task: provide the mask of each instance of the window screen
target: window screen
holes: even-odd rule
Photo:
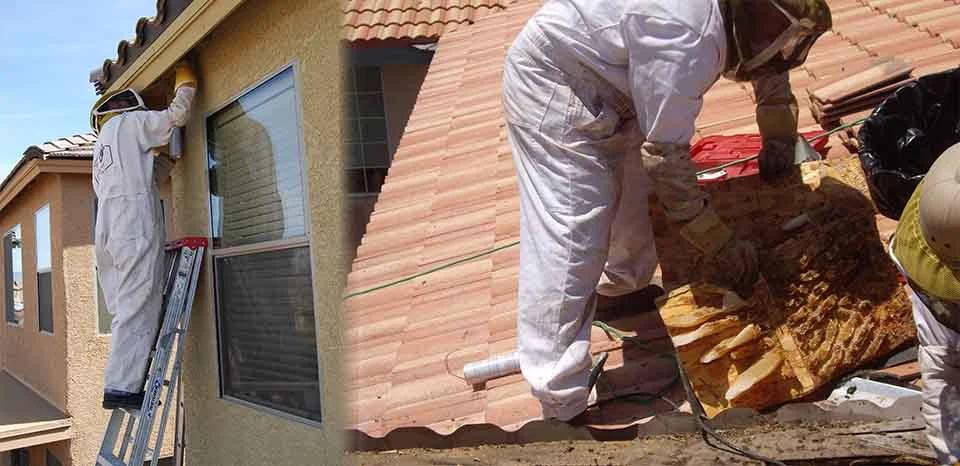
[[[46,205],[37,211],[35,215],[37,261],[38,308],[39,331],[54,333],[52,294],[52,249],[50,225],[50,207]]]
[[[218,293],[221,310],[220,331],[223,345],[222,358],[224,392],[232,396],[315,420],[320,421],[319,379],[313,307],[309,249],[304,247],[216,259]]]
[[[21,226],[17,225],[5,234],[3,240],[4,258],[5,312],[7,322],[19,326],[23,326],[24,312],[22,263],[21,234]]]
[[[305,223],[298,115],[292,68],[288,69],[245,95],[210,117],[207,121],[212,223],[214,234],[214,247],[228,247],[305,236]]]
[[[346,118],[345,124],[346,136],[346,181],[347,192],[353,194],[370,194],[379,193],[390,164],[387,130],[381,71],[381,67],[371,66],[353,66],[347,79]]]
[[[213,249],[222,391],[224,395],[314,421],[321,421],[321,398],[309,251],[303,195],[299,125],[293,70],[288,69],[267,81],[207,119],[212,223],[215,237]]]

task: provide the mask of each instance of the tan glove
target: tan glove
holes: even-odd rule
[[[795,163],[798,119],[798,104],[792,92],[788,73],[783,73],[764,77],[752,82],[757,103],[756,117],[762,138],[763,146],[759,156],[760,174],[763,179],[771,181],[781,177],[788,172]]]
[[[185,61],[181,61],[176,64],[174,69],[175,75],[175,81],[174,90],[178,89],[183,86],[196,87],[197,83],[197,78],[191,66]]]
[[[690,155],[690,146],[685,144],[674,144],[647,142],[642,145],[641,149],[642,163],[654,184],[654,189],[661,204],[667,216],[671,221],[682,222],[690,220],[697,216],[704,207],[709,196],[697,183],[696,172],[696,166],[693,162]]]
[[[698,216],[681,228],[680,233],[687,241],[702,253],[702,261],[699,268],[701,279],[708,283],[732,289],[743,298],[749,298],[752,294],[754,285],[759,277],[757,251],[750,242],[734,238],[732,230],[724,224],[712,207],[706,206]]]
[[[641,150],[643,164],[653,182],[655,191],[669,220],[684,224],[680,231],[681,235],[702,254],[703,260],[702,272],[706,281],[733,289],[745,297],[749,297],[758,276],[757,253],[750,243],[734,239],[732,230],[724,224],[712,207],[707,205],[709,195],[697,184],[696,167],[690,156],[689,145],[654,143],[643,143]]]

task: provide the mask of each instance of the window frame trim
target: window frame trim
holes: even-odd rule
[[[387,110],[388,106],[386,96],[384,74],[383,69],[385,64],[363,64],[347,63],[351,80],[355,80],[355,67],[377,67],[380,83],[380,94],[383,105],[383,117],[355,117],[357,121],[364,119],[382,119],[384,123],[385,137],[384,142],[387,148],[389,159],[387,166],[388,173],[394,162],[394,156],[399,145],[399,141],[393,141],[390,132],[390,119]],[[349,192],[344,188],[346,196],[379,196],[386,181],[379,187],[380,191]],[[352,107],[355,102],[357,96],[363,94],[376,94],[371,92],[360,93],[355,90],[348,93],[344,87],[342,94],[345,100],[350,100]],[[361,140],[351,142],[341,141],[343,157],[350,157],[346,149],[349,144],[365,144],[361,135]],[[360,167],[361,171],[370,168],[383,168],[365,164]],[[343,177],[346,178],[346,172],[355,168],[348,168],[344,162]],[[368,181],[364,173],[364,182],[365,188],[369,188]],[[351,120],[345,116],[344,120]],[[353,82],[353,88],[357,83]],[[379,142],[371,142],[372,145]]]
[[[214,248],[212,240],[214,233],[213,213],[210,202],[211,196],[209,170],[210,159],[208,122],[210,117],[234,103],[257,88],[288,70],[292,71],[293,87],[297,125],[298,163],[300,169],[301,187],[304,203],[310,205],[310,189],[307,158],[308,148],[304,130],[303,93],[301,80],[302,72],[299,58],[294,58],[272,70],[204,113],[202,126],[203,148],[206,175],[204,179],[208,211],[207,218],[211,241],[208,258],[210,264],[214,319],[216,335],[218,387],[219,399],[277,416],[283,419],[323,429],[328,414],[323,365],[320,349],[320,332],[316,331],[317,316],[316,295],[312,285],[310,289],[314,317],[318,378],[318,389],[321,395],[320,421],[310,419],[238,398],[227,394],[224,387],[220,300],[216,269],[216,258],[277,251],[306,246],[310,258],[311,282],[315,280],[315,252],[312,237],[313,209],[304,208],[304,234],[297,237],[223,248]]]

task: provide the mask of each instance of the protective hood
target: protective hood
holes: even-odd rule
[[[912,282],[925,293],[942,300],[954,302],[960,302],[960,276],[936,252],[924,234],[921,224],[920,204],[925,182],[922,181],[905,207],[898,224],[894,240],[893,251],[900,264]]]
[[[736,81],[751,81],[761,77],[785,72],[804,63],[810,50],[817,39],[833,26],[829,7],[824,0],[720,0],[728,42],[727,66],[723,76]]]
[[[91,127],[98,133],[103,124],[110,118],[115,115],[129,111],[147,109],[140,95],[132,89],[126,89],[111,94],[107,94],[101,97],[96,103],[91,111],[90,120]]]

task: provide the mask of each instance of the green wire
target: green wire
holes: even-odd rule
[[[423,276],[464,263],[495,253],[501,250],[509,248],[518,245],[521,241],[516,241],[511,243],[483,252],[454,261],[416,274],[379,285],[372,288],[351,293],[344,296],[343,299],[346,300],[355,297],[414,280]]]
[[[367,289],[347,294],[341,299],[345,300],[411,281],[429,274],[439,271],[486,256],[508,248],[514,247],[520,243],[519,240],[511,243],[480,253],[461,259],[406,277],[389,282]],[[808,142],[813,142],[821,138],[826,137],[837,132],[862,123],[868,118],[864,118],[854,122],[843,125],[813,137],[808,140]],[[758,155],[752,156],[698,172],[698,176],[706,173],[710,173],[727,167],[752,160],[758,157]],[[615,335],[619,339],[625,341],[630,341],[633,337],[624,335],[615,329],[601,322],[597,321],[593,324],[602,328],[610,335]]]
[[[628,336],[621,332],[617,329],[608,325],[604,322],[599,320],[594,320],[592,324],[597,327],[602,329],[606,333],[608,337],[612,337],[617,340],[624,341]]]
[[[593,326],[600,328],[611,338],[620,341],[625,344],[632,344],[654,355],[665,358],[674,358],[673,354],[668,352],[654,351],[643,346],[651,341],[640,339],[637,337],[628,335],[604,322],[599,320],[594,320],[592,323]]]

